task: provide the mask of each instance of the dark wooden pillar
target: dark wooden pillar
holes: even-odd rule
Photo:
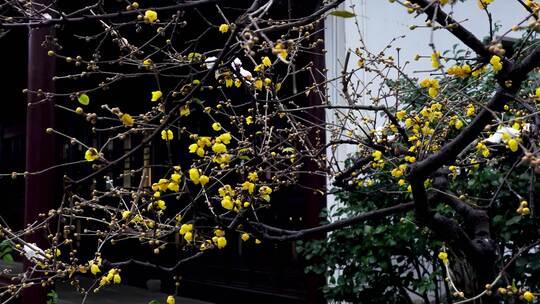
[[[26,172],[35,172],[53,166],[55,162],[55,147],[52,134],[46,134],[46,129],[54,126],[54,106],[52,98],[47,99],[45,95],[29,93],[26,123]],[[55,72],[55,59],[47,55],[47,48],[42,44],[53,36],[53,30],[49,27],[29,30],[28,51],[28,90],[33,91],[41,90],[45,92],[54,92],[54,85],[52,78]],[[26,178],[25,195],[25,226],[38,219],[38,214],[45,212],[55,207],[55,193],[58,188],[53,171],[37,175],[30,175]],[[46,289],[36,285],[24,290],[22,296],[22,304],[31,304],[46,303]],[[46,234],[41,230],[25,238],[27,242],[35,243],[42,248],[46,245]]]

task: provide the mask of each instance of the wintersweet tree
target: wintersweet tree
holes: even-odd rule
[[[427,0],[395,1],[395,9],[425,18],[425,23],[412,25],[410,30],[447,31],[466,48],[466,52],[446,53],[428,40],[433,52],[412,58],[397,58],[389,48],[373,52],[361,38],[356,49],[348,51],[340,78],[327,78],[325,67],[305,59],[324,56],[324,42],[321,38],[323,18],[355,18],[354,10],[335,10],[342,1],[323,1],[313,12],[295,11],[279,1],[253,1],[245,5],[220,1],[190,1],[65,3],[61,1],[5,1],[0,7],[0,27],[4,32],[22,28],[43,31],[42,52],[66,66],[53,76],[56,89],[34,87],[24,91],[35,104],[51,104],[74,124],[45,128],[52,138],[70,144],[69,152],[77,157],[38,172],[12,172],[3,176],[27,178],[57,169],[65,173],[62,193],[57,206],[20,231],[1,226],[4,239],[30,266],[1,291],[5,303],[32,285],[52,286],[58,280],[70,281],[84,296],[98,291],[104,286],[122,283],[122,270],[132,264],[174,272],[185,262],[211,251],[227,250],[227,244],[236,238],[253,243],[294,241],[323,233],[340,233],[367,222],[422,230],[440,245],[431,256],[423,256],[417,264],[401,258],[400,248],[388,255],[388,263],[403,267],[396,280],[406,280],[412,267],[421,267],[447,284],[448,301],[494,303],[501,300],[533,302],[538,286],[535,269],[521,267],[522,272],[511,271],[517,259],[535,255],[539,242],[536,216],[538,204],[536,174],[540,172],[538,151],[540,118],[537,103],[540,99],[537,72],[540,61],[540,48],[536,39],[539,4],[534,0],[521,1],[523,21],[482,41],[466,29],[467,23],[448,13],[461,1]],[[362,208],[365,212],[308,229],[294,230],[270,225],[263,215],[273,208],[272,197],[282,189],[306,188],[300,181],[329,177],[336,187],[378,198]],[[171,251],[178,257],[174,266],[138,260],[133,252],[109,250],[124,243],[155,254]],[[420,80],[406,73],[406,60],[430,60],[433,68]],[[509,32],[523,32],[523,38],[510,54],[501,43]],[[357,148],[346,168],[335,151],[343,144]],[[87,274],[96,280],[91,288],[79,287],[78,274]],[[318,114],[323,110],[338,112],[339,121],[324,122]],[[343,102],[328,99],[327,87],[338,86]],[[492,226],[511,216],[506,225],[519,224],[518,232]],[[322,183],[312,191],[324,196],[334,190]],[[489,14],[490,0],[478,0],[478,9]],[[475,280],[455,275],[462,266]],[[411,216],[395,222],[392,217],[413,210]],[[38,243],[27,241],[37,234],[46,240]],[[306,96],[319,100],[319,104],[306,103]],[[359,75],[367,75],[373,81],[363,82]],[[166,303],[175,303],[171,295]]]

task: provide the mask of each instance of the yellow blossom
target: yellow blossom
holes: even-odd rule
[[[518,151],[519,145],[517,140],[512,138],[513,139],[509,139],[507,143],[508,148],[513,152],[514,152]]]
[[[93,148],[89,148],[85,153],[85,159],[89,162],[95,161],[95,160],[99,159],[99,154],[97,150],[98,149]]]
[[[434,69],[438,69],[440,66],[440,52],[436,51],[438,52],[433,52],[431,56],[432,66]]]
[[[411,118],[407,118],[406,120],[405,118],[405,125],[408,129],[409,128],[413,125],[413,120]]]
[[[200,183],[200,170],[196,168],[191,168],[189,171],[190,180],[196,185]]]
[[[114,285],[115,284],[120,284],[121,282],[121,278],[119,274],[117,273],[116,273],[113,278]]]
[[[206,185],[209,181],[210,180],[208,176],[204,175],[201,175],[199,179],[199,181],[202,186]]]
[[[249,173],[248,174],[248,180],[252,181],[253,182],[259,181],[258,180],[259,178],[257,172],[251,172]]]
[[[215,236],[224,236],[225,234],[225,232],[221,229],[215,229],[214,232]]]
[[[250,240],[249,239],[250,237],[248,233],[244,233],[241,235],[241,239],[244,241]]]
[[[261,194],[271,194],[273,192],[272,188],[271,188],[267,186],[262,186],[259,190]]]
[[[132,220],[133,222],[137,223],[142,221],[142,217],[138,214],[134,216]]]
[[[174,296],[170,295],[169,295],[166,300],[166,304],[174,304],[176,303],[175,300]]]
[[[537,87],[535,91],[535,96],[537,100],[540,100],[540,87]]]
[[[210,146],[211,144],[211,138],[207,136],[202,136],[197,139],[197,144],[199,147]]]
[[[405,161],[412,163],[414,163],[416,161],[416,157],[412,156],[406,156],[404,157]]]
[[[242,84],[242,81],[241,80],[237,78],[237,79],[234,80],[234,83],[235,87],[239,88]]]
[[[205,152],[204,148],[200,147],[197,146],[195,152],[198,156],[202,158],[203,156],[204,158]],[[195,143],[194,145],[196,145]]]
[[[109,280],[108,279],[106,276],[103,276],[100,280],[99,285],[101,286],[105,286],[103,285],[109,284]]]
[[[382,156],[382,152],[377,150],[378,151],[374,151],[372,154],[372,158],[373,157],[375,161],[377,161],[381,160]]]
[[[219,31],[222,33],[227,33],[229,30],[230,26],[227,24],[221,24],[219,27]]]
[[[270,195],[273,191],[270,187],[266,186],[262,186],[259,190],[259,192],[261,196],[261,198],[268,202],[270,201]]]
[[[156,183],[152,184],[152,190],[155,191],[165,191],[167,190],[167,186],[169,182],[167,179],[161,179]]]
[[[184,234],[184,238],[187,242],[191,242],[193,238],[193,236],[192,232],[187,232]]]
[[[403,175],[403,171],[398,168],[394,168],[391,172],[391,175],[396,178],[398,178],[402,176]]]
[[[439,251],[438,257],[444,264],[448,264],[448,254],[445,252],[441,251],[440,253]]]
[[[405,111],[398,111],[396,114],[396,118],[401,121],[405,117],[406,113]]]
[[[154,102],[158,100],[162,97],[162,92],[158,90],[159,91],[155,91],[151,92],[151,101]]]
[[[428,94],[433,98],[434,98],[438,95],[439,91],[439,81],[436,79],[432,79],[426,78],[421,81],[420,82],[420,86],[424,88],[428,88]]]
[[[214,131],[220,131],[222,128],[220,123],[218,122],[216,122],[212,124],[212,127]]]
[[[501,59],[499,56],[495,55],[493,55],[490,60],[490,65],[491,63],[494,72],[497,72],[502,69],[503,65],[502,67]],[[484,1],[486,0],[482,0]]]
[[[101,271],[98,265],[94,263],[92,263],[90,269],[91,273],[95,275],[100,272],[101,272]]]
[[[232,210],[234,206],[232,201],[230,197],[229,196],[225,196],[222,200],[221,202],[221,206],[225,209],[230,210]]]
[[[477,0],[477,4],[480,9],[486,9],[488,5],[492,3],[495,0]]]
[[[246,124],[249,125],[253,123],[253,118],[252,116],[248,116],[247,118],[246,116]]]
[[[152,10],[148,10],[145,12],[144,19],[151,23],[155,22],[157,20],[158,16],[157,17],[157,12]]]
[[[280,60],[285,61],[287,60],[288,52],[286,49],[281,49],[278,53],[277,55]]]
[[[173,173],[171,176],[171,180],[173,180],[173,181],[178,183],[180,181],[181,175],[178,173]]]
[[[466,109],[466,116],[470,117],[473,116],[474,116],[475,112],[475,108],[473,104],[469,104]]]
[[[464,64],[463,66],[454,65],[447,70],[447,73],[450,75],[459,76],[457,77],[463,78],[467,77],[471,72],[471,68],[468,64]]]
[[[261,90],[263,86],[263,82],[262,80],[258,78],[258,79],[255,80],[254,85],[257,90]]]
[[[175,182],[172,182],[167,185],[167,189],[174,192],[178,192],[179,190],[179,184]]]
[[[260,65],[256,65],[254,68],[255,73],[256,72],[260,72],[264,70],[264,65],[262,64],[258,64]]]
[[[161,133],[161,138],[164,140],[169,141],[173,139],[174,137],[174,136],[173,132],[169,129],[165,130],[162,130]]]
[[[485,65],[481,67],[476,69],[470,73],[474,77],[479,77],[479,76],[487,71],[487,65],[486,67]]]
[[[227,88],[228,88],[232,87],[233,83],[233,79],[229,77],[228,77],[226,78],[225,79],[225,84]]]
[[[523,299],[528,302],[532,302],[533,301],[535,297],[534,294],[529,291],[527,291],[523,293]]]
[[[255,188],[255,184],[252,183],[248,181],[247,181],[242,184],[242,190],[246,190],[251,194],[253,193]]]
[[[262,62],[264,66],[269,67],[272,65],[272,62],[268,56],[264,56],[266,57],[263,57]]]
[[[466,75],[471,73],[471,68],[468,64],[464,64],[462,67],[462,75]]]
[[[432,87],[428,89],[428,93],[430,97],[435,98],[439,93],[437,88],[434,88]]]
[[[427,78],[424,79],[420,82],[420,86],[426,88],[430,86],[430,80]]]
[[[165,201],[161,200],[157,200],[155,203],[156,207],[160,209],[160,210],[164,210],[166,209],[166,205]]]
[[[227,241],[225,237],[221,236],[222,237],[217,237],[217,247],[220,249],[224,248],[227,244]]]
[[[224,164],[230,162],[232,157],[231,154],[223,153],[225,154],[219,154],[219,155],[214,157],[213,160],[213,162],[220,164],[223,169]]]
[[[489,150],[485,144],[481,142],[479,142],[476,146],[476,150],[480,153],[485,157],[488,157],[490,155],[490,151]]]
[[[181,225],[181,226],[179,231],[180,235],[185,235],[187,233],[192,231],[193,229],[193,225],[191,224],[185,224]]]
[[[228,195],[234,196],[235,194],[235,192],[230,185],[227,184],[222,187],[221,186],[218,190],[218,193],[220,197],[224,197]]]
[[[226,145],[230,143],[231,139],[232,138],[230,133],[223,133],[216,138],[216,142],[225,144]]]
[[[227,151],[227,149],[225,145],[221,143],[215,143],[212,147],[212,151],[216,153],[226,153]]]
[[[124,126],[128,127],[132,127],[134,125],[134,121],[133,117],[129,114],[123,114],[120,118],[120,119],[124,125]]]
[[[180,116],[182,117],[190,115],[190,111],[189,106],[185,105],[180,108]]]

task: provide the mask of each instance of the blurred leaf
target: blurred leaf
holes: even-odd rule
[[[352,12],[343,10],[336,10],[332,12],[331,11],[330,15],[343,18],[351,18],[356,16],[357,15]]]
[[[2,260],[5,262],[11,263],[14,262],[14,259],[12,255],[10,254],[4,254],[6,255],[2,256]]]
[[[80,94],[77,98],[79,103],[83,105],[88,105],[90,101],[90,99],[88,95],[84,93]]]
[[[506,225],[512,225],[517,223],[521,220],[522,216],[521,215],[517,215],[513,217],[510,220],[506,221]]]
[[[290,147],[285,147],[287,148],[283,148],[282,151],[282,152],[287,153],[293,153],[295,151],[294,148]]]

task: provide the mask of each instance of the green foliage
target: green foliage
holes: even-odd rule
[[[51,290],[47,295],[47,304],[58,304],[58,299],[59,301],[58,294],[55,292],[57,291]]]
[[[410,222],[412,215],[408,213],[404,224],[400,224],[398,217],[388,219],[387,223],[379,222],[373,222],[332,233],[327,240],[309,242],[302,246],[303,253],[308,261],[316,263],[307,267],[306,271],[318,273],[326,273],[329,277],[329,284],[323,289],[326,297],[333,300],[357,302],[363,299],[363,303],[401,303],[403,299],[402,287],[417,289],[430,290],[432,283],[428,277],[418,275],[412,267],[431,259],[433,252],[424,248],[436,247],[434,242],[430,241]],[[351,195],[357,198],[363,198],[359,195]]]
[[[84,93],[80,94],[77,98],[79,103],[83,105],[88,105],[90,101],[90,99],[88,95]]]
[[[326,297],[330,300],[369,303],[403,303],[407,295],[406,289],[413,289],[424,295],[435,288],[434,278],[420,268],[425,264],[431,264],[441,243],[430,238],[427,230],[417,228],[413,221],[413,214],[410,212],[405,215],[392,216],[380,221],[369,221],[364,224],[333,232],[324,240],[300,243],[300,251],[310,264],[305,271],[328,275],[329,283],[323,290]],[[385,185],[388,191],[399,190],[395,184],[388,176],[386,179],[371,188],[363,188],[353,191],[343,191],[336,195],[342,206],[332,208],[328,211],[334,217],[349,217],[379,208],[392,206],[405,201],[408,193],[404,192],[395,198],[376,188]]]
[[[11,253],[13,251],[10,244],[7,240],[3,240],[5,241],[0,242],[0,259],[5,262],[12,262],[14,261],[13,257]]]

